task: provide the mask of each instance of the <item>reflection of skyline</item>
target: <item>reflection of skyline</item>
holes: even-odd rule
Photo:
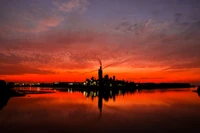
[[[107,91],[103,91],[103,89],[99,89],[99,91],[84,91],[83,94],[88,98],[90,97],[93,101],[97,96],[98,100],[98,108],[100,113],[100,117],[102,116],[103,106],[103,101],[108,102],[109,102],[110,98],[111,99],[115,102],[116,101],[116,97],[120,95],[123,95],[123,97],[126,93],[130,92],[132,94],[136,91],[123,91],[119,90],[117,91],[111,90]]]
[[[101,119],[103,105],[103,99],[101,98],[103,98],[101,93],[103,92],[101,90],[98,96],[98,108],[100,112],[100,117]]]
[[[185,97],[184,93],[191,92],[190,90],[184,89],[186,90],[173,89],[171,90],[165,90],[167,91],[159,90],[153,90],[155,91],[149,90],[139,91],[135,92],[125,91],[117,90],[119,91],[106,91],[101,94],[103,95],[98,95],[100,94],[99,91],[82,91],[81,93],[85,96],[85,97],[90,98],[93,100],[98,98],[98,108],[100,113],[104,112],[103,111],[103,102],[105,102],[107,103],[112,100],[112,101],[116,102],[116,100],[118,104],[121,99],[121,97],[124,97],[125,99],[129,99],[129,100],[125,102],[131,103],[133,102],[138,104],[139,103],[143,103],[148,104],[150,103],[148,102],[157,104],[157,101],[154,101],[158,98],[162,98],[162,95],[166,95],[166,94],[170,97],[174,95],[175,97],[176,93],[179,93],[179,91],[184,99],[189,99],[189,98]],[[0,96],[0,108],[2,109],[6,106],[9,101],[11,97],[8,97],[8,96],[1,93]],[[160,95],[151,96],[154,97],[154,100],[148,99],[146,99],[146,95],[148,98],[148,96],[153,94],[156,93]],[[56,97],[60,95],[61,94],[51,93],[50,92],[51,96],[55,95]],[[67,93],[73,94],[75,91],[71,90],[70,92],[65,92],[62,94]],[[200,96],[200,93],[195,93],[196,96]],[[133,96],[129,94],[134,94],[134,96]],[[74,100],[77,98],[73,97]],[[190,100],[192,98],[194,97],[190,97]],[[77,91],[78,92],[80,92],[81,91]],[[81,96],[80,94],[79,97]],[[30,93],[29,95],[31,95]],[[48,96],[47,94],[46,96]],[[122,104],[121,102],[120,104]],[[120,100],[117,100],[118,99]]]
[[[135,94],[135,101],[138,97],[139,98],[137,102],[140,103],[145,103],[145,96],[142,100],[139,96],[141,95],[139,94],[146,95],[154,93],[159,93],[160,95],[161,96],[156,96],[156,98],[158,97],[162,97],[163,94],[170,93],[177,93],[181,92],[182,93],[187,92],[191,92],[190,90],[186,89],[177,89],[173,88],[175,89],[167,89],[163,90],[163,89],[150,90],[146,90],[124,91],[120,90],[114,91],[116,90],[104,91],[85,91],[81,92],[87,97],[85,98],[91,98],[92,102],[95,98],[98,98],[98,107],[100,115],[100,117],[102,116],[103,108],[103,102],[110,102],[108,101],[113,100],[115,103],[117,99],[117,97],[121,96],[126,97],[126,94],[129,98],[130,96],[130,94]],[[159,104],[159,101],[158,101],[151,99],[153,100],[151,104]],[[197,94],[200,98],[200,94],[198,91]],[[143,101],[140,101],[141,100]]]
[[[113,131],[126,132],[131,129],[130,133],[145,129],[145,132],[161,132],[165,129],[169,129],[171,131],[175,131],[185,132],[183,126],[190,127],[190,133],[198,129],[199,118],[200,114],[197,112],[200,108],[200,99],[196,93],[189,91],[172,91],[161,93],[158,91],[154,91],[154,93],[149,93],[145,91],[137,92],[133,94],[125,93],[123,98],[122,93],[116,92],[116,100],[114,103],[112,97],[107,103],[102,97],[102,117],[98,118],[100,114],[97,106],[98,104],[98,96],[95,96],[93,102],[91,99],[92,94],[87,98],[81,93],[76,91],[68,92],[61,92],[57,91],[57,93],[44,94],[40,95],[33,94],[29,97],[11,98],[7,106],[0,111],[0,118],[2,121],[0,126],[2,131],[13,132],[22,131],[34,133],[38,132],[38,128],[34,127],[45,127],[39,132],[49,132],[54,131],[63,132],[80,132],[80,130],[88,132],[104,132]],[[10,126],[14,126],[14,128],[9,128]]]

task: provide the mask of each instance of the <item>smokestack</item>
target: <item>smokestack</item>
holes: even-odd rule
[[[102,63],[100,59],[98,59],[100,64],[100,67],[102,67]]]

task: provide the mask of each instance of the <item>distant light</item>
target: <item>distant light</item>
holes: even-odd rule
[[[110,87],[112,87],[112,84],[110,84]]]
[[[73,83],[68,83],[68,85],[73,85]]]
[[[90,96],[94,95],[93,94],[93,92],[90,92]]]

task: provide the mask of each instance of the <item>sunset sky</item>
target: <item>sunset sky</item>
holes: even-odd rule
[[[65,81],[82,81],[93,76],[97,77],[97,71],[93,71],[99,68],[98,58],[102,60],[103,67],[106,67],[103,73],[111,76],[116,75],[117,79],[124,79],[129,81],[144,82],[187,82],[200,84],[200,0],[0,0],[0,79],[17,82],[42,82]]]

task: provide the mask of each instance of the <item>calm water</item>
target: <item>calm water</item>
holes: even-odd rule
[[[29,94],[24,97],[16,97],[10,98],[7,104],[0,112],[0,129],[2,133],[29,133],[70,132],[113,132],[111,131],[120,132],[160,132],[158,133],[179,132],[181,133],[186,132],[191,133],[189,132],[199,131],[200,117],[200,98],[197,93],[191,91],[194,89],[182,89],[181,91],[177,91],[177,89],[173,89],[166,91],[162,91],[158,90],[154,91],[145,91],[123,94],[121,93],[112,98],[112,91],[110,98],[102,100],[102,114],[100,113],[99,106],[99,99],[96,92],[91,93],[83,92],[60,92],[45,94]]]

